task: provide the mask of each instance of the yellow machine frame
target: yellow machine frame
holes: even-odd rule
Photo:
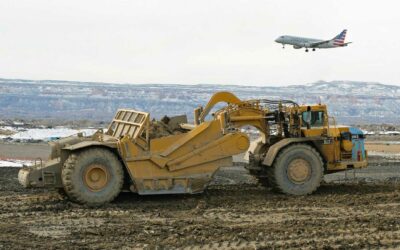
[[[247,100],[243,101],[230,92],[218,92],[212,96],[206,106],[195,109],[194,114],[194,125],[180,124],[189,132],[151,139],[149,135],[150,117],[149,113],[126,109],[118,110],[106,133],[101,130],[90,137],[77,136],[63,139],[53,143],[50,159],[44,166],[40,165],[22,169],[19,174],[20,183],[26,187],[63,187],[61,177],[65,161],[73,154],[77,155],[87,149],[102,148],[114,153],[123,164],[129,177],[130,190],[142,194],[191,193],[202,192],[207,186],[216,172],[221,166],[232,166],[232,156],[241,153],[247,153],[250,169],[262,171],[271,167],[280,152],[289,146],[296,144],[305,144],[314,149],[322,156],[325,172],[368,166],[366,157],[355,160],[351,158],[352,145],[350,139],[344,139],[342,134],[350,131],[348,127],[338,127],[334,119],[328,116],[326,105],[300,106],[291,101]],[[308,111],[315,112],[322,111],[324,120],[322,126],[305,128],[301,117],[303,113]],[[247,134],[240,132],[242,126],[252,126],[260,132],[260,138],[250,145],[250,140]],[[205,120],[216,104],[224,101],[226,106],[214,112],[209,120]],[[334,125],[329,125],[331,119]]]

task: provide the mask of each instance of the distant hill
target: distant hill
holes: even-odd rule
[[[117,84],[59,81],[46,80],[42,81],[11,79],[0,79],[0,118],[27,118],[31,119],[56,118],[70,120],[81,119],[109,121],[118,108],[132,108],[148,112],[155,118],[159,118],[166,114],[170,115],[187,114],[191,119],[194,108],[205,104],[213,93],[217,91],[231,91],[241,98],[246,99],[264,98],[269,99],[292,99],[300,104],[311,103],[324,103],[328,105],[330,114],[335,116],[339,123],[349,124],[384,123],[400,123],[400,87],[376,83],[346,81],[318,82],[309,84],[280,87],[239,86],[229,85],[182,85],[160,84]]]

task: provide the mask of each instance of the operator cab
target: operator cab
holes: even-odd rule
[[[325,112],[321,110],[312,111],[310,110],[311,111],[306,111],[302,113],[302,127],[306,127],[309,129],[312,127],[323,127],[324,125],[324,116]]]
[[[305,106],[299,106],[297,111],[299,116],[301,132],[302,136],[307,137],[314,137],[315,140],[320,140],[323,142],[314,144],[327,160],[328,164],[327,168],[331,171],[344,170],[344,169],[365,167],[367,163],[367,152],[364,146],[364,135],[361,130],[352,127],[342,126],[337,126],[335,119],[328,116],[326,105],[319,105]]]
[[[328,121],[327,110],[325,105],[315,105],[311,106],[300,106],[299,111],[301,123],[301,130],[302,134],[306,137],[318,136],[322,136],[327,131],[328,127]]]

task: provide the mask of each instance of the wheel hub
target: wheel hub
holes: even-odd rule
[[[288,176],[291,181],[295,183],[304,183],[309,177],[311,173],[311,169],[310,165],[306,160],[302,159],[296,159],[292,161],[291,161],[289,165],[287,170]]]
[[[109,180],[109,175],[107,170],[103,165],[97,164],[91,164],[93,165],[89,165],[85,171],[83,178],[83,180],[86,186],[92,191],[99,191],[104,188],[107,184]]]

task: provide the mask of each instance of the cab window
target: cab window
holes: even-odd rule
[[[324,124],[324,112],[322,111],[306,111],[302,113],[302,127],[307,127],[307,123],[309,122],[311,127],[322,127]]]

